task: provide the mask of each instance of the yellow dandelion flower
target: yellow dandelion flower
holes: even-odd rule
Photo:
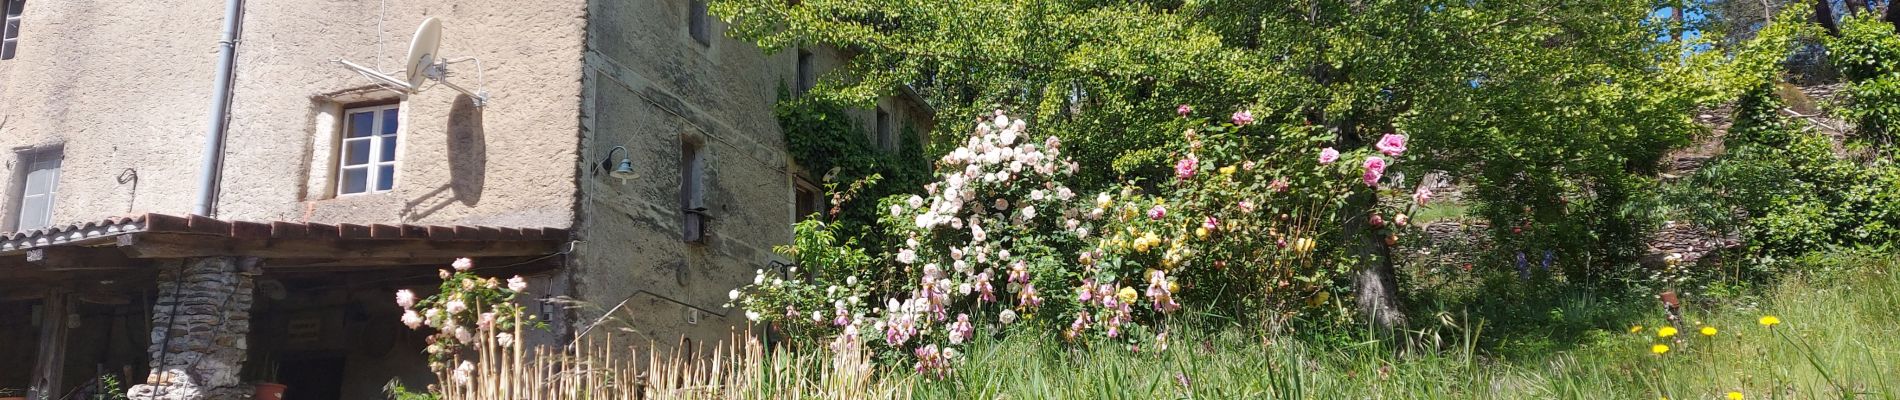
[[[1731,391],[1726,394],[1726,398],[1730,400],[1740,400],[1744,399],[1744,395],[1740,392],[1736,391]]]
[[[1656,344],[1651,347],[1651,352],[1654,354],[1661,355],[1667,353],[1670,349],[1667,345],[1663,344]]]
[[[1708,326],[1703,326],[1705,327],[1701,327],[1699,331],[1701,335],[1711,337],[1715,336],[1718,332],[1716,328]]]
[[[1633,334],[1638,333],[1644,330],[1644,326],[1640,325],[1632,325],[1628,330],[1628,332]]]
[[[1771,315],[1761,317],[1758,321],[1759,324],[1766,327],[1772,327],[1781,323],[1780,319],[1778,317]]]
[[[1673,327],[1666,326],[1658,329],[1657,332],[1658,337],[1665,338],[1672,337],[1678,333],[1678,329]]]

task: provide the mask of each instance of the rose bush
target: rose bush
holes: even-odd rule
[[[1389,135],[1373,148],[1342,153],[1330,147],[1331,135],[1307,126],[1260,125],[1243,109],[1221,123],[1181,116],[1182,135],[1165,149],[1175,159],[1173,179],[1166,182],[1129,182],[1092,195],[1079,194],[1064,182],[1081,167],[1065,157],[1059,138],[1032,139],[1023,120],[1010,120],[1001,110],[977,123],[971,135],[937,162],[938,179],[920,194],[883,199],[885,241],[899,243],[887,259],[876,259],[821,221],[799,223],[794,244],[778,248],[798,265],[782,271],[758,270],[753,284],[731,291],[732,304],[754,321],[770,323],[797,339],[830,341],[835,348],[875,346],[890,358],[906,354],[923,373],[948,374],[961,347],[978,334],[1016,327],[1058,329],[1065,338],[1094,337],[1165,348],[1168,317],[1188,306],[1211,309],[1277,324],[1309,310],[1339,309],[1330,300],[1352,267],[1340,228],[1348,218],[1369,218],[1375,227],[1371,234],[1390,237],[1383,211],[1361,216],[1342,213],[1347,196],[1371,190],[1394,190],[1397,196],[1410,195],[1388,178],[1389,168],[1405,151],[1403,135]],[[894,269],[896,278],[872,282],[860,275]]]

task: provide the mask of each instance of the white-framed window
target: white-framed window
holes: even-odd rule
[[[5,23],[3,32],[0,32],[0,60],[13,59],[15,56],[25,0],[0,0],[5,2]]]
[[[396,173],[399,164],[400,128],[400,104],[383,105],[344,109],[337,159],[336,192],[339,196],[357,194],[383,192],[393,189],[397,180]]]
[[[16,184],[18,196],[14,200],[15,207],[12,231],[20,231],[44,228],[52,225],[61,167],[63,163],[63,150],[56,148],[20,153],[21,172],[17,176],[18,180]]]

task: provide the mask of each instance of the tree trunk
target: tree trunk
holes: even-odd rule
[[[1344,243],[1356,245],[1355,254],[1359,257],[1353,278],[1356,306],[1357,312],[1370,323],[1382,330],[1402,329],[1408,323],[1397,292],[1396,272],[1393,265],[1389,247],[1384,243],[1384,232],[1369,223],[1370,212],[1376,209],[1378,197],[1374,191],[1355,195],[1348,202],[1348,219],[1343,230],[1346,237]]]
[[[1841,34],[1840,30],[1834,19],[1834,13],[1831,8],[1831,0],[1815,0],[1814,20],[1823,27],[1828,32],[1830,36],[1839,37]]]

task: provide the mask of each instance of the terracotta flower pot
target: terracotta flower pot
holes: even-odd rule
[[[286,385],[274,383],[259,383],[255,385],[254,400],[282,400],[284,394],[287,389]]]

